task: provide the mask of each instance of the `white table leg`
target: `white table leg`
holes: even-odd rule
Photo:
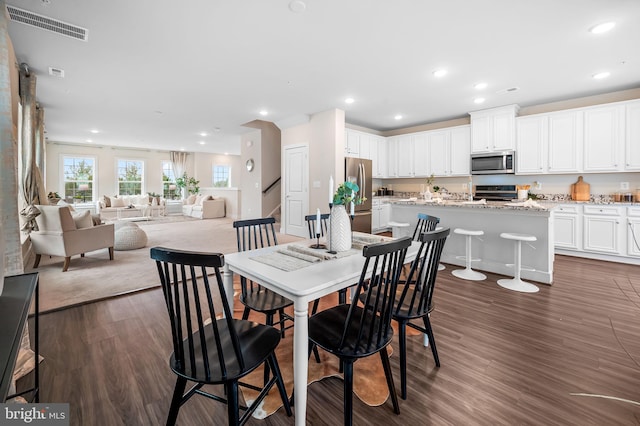
[[[229,268],[226,262],[223,268],[223,279],[224,287],[227,297],[229,308],[233,316],[234,308],[234,299],[233,276],[233,272]]]
[[[295,421],[295,426],[304,426],[306,422],[307,390],[308,364],[308,302],[294,301],[294,318],[295,323],[294,330],[294,349],[293,353],[294,369],[294,399]]]

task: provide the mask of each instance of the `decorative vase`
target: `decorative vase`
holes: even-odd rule
[[[424,200],[431,200],[433,195],[431,192],[429,187],[427,186],[426,190],[423,193]]]
[[[351,249],[352,236],[351,235],[351,222],[344,205],[333,205],[330,214],[330,234],[329,236],[330,250],[336,252],[342,252]]]

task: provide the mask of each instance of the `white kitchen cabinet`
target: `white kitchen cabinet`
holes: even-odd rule
[[[449,171],[449,176],[466,176],[470,175],[471,135],[470,125],[467,125],[450,128],[449,153],[449,160],[450,164]]]
[[[516,174],[540,174],[547,172],[546,155],[548,147],[548,115],[531,115],[533,116],[518,117],[516,120]]]
[[[627,252],[627,256],[640,257],[640,207],[627,207],[627,226],[626,230]]]
[[[398,137],[390,137],[387,141],[387,173],[386,177],[392,178],[394,177],[398,177]]]
[[[382,178],[387,176],[387,162],[388,158],[387,147],[387,139],[383,137],[374,136],[372,145],[372,149],[375,143],[376,148],[376,155],[375,159],[372,155],[373,169],[372,173],[374,178]]]
[[[413,163],[414,177],[428,177],[433,171],[430,166],[430,157],[434,154],[430,154],[431,145],[428,136],[429,132],[421,132],[413,135],[413,142],[414,154],[412,158]]]
[[[383,202],[381,206],[380,215],[380,227],[385,229],[389,227],[389,224],[391,216],[391,204],[384,202]]]
[[[380,201],[374,198],[372,201],[372,231],[375,232],[380,229],[380,217],[381,205]]]
[[[548,173],[576,173],[582,171],[583,122],[583,111],[563,111],[548,114],[549,137],[548,144]]]
[[[360,139],[360,133],[356,131],[349,129],[345,129],[345,157],[359,157]]]
[[[625,113],[626,122],[625,125],[625,156],[624,167],[625,171],[640,171],[640,101],[635,101],[626,104]]]
[[[613,254],[621,254],[624,228],[621,219],[621,212],[619,207],[611,206],[605,206],[585,205],[583,213],[584,233],[583,250],[590,251]]]
[[[480,111],[470,112],[471,120],[471,145],[473,153],[496,152],[515,149],[515,119],[518,109],[516,104],[507,106]]]
[[[383,200],[377,199],[372,199],[372,229],[374,232],[384,230],[388,228],[388,224],[390,220],[391,205]]]
[[[554,244],[556,248],[561,248],[573,250],[581,250],[582,229],[580,225],[581,219],[581,205],[568,204],[570,205],[560,205],[553,210],[554,232]]]
[[[398,137],[397,142],[397,177],[414,177],[415,174],[414,169],[414,156],[415,158],[414,149],[413,136],[409,134],[410,135],[403,135]]]
[[[583,172],[613,172],[622,170],[622,156],[623,152],[621,140],[624,131],[621,126],[624,115],[624,106],[618,105],[608,106],[586,108],[584,111],[584,143]]]
[[[372,142],[372,135],[367,134],[361,132],[359,140],[359,158],[367,159],[372,160],[372,146],[371,148]]]
[[[445,176],[449,175],[450,163],[450,131],[430,131],[427,135],[428,145],[430,151],[428,165],[430,172],[436,176]]]

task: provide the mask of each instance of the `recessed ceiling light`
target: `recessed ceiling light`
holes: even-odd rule
[[[185,148],[181,147],[180,150],[181,151],[185,151]]]
[[[289,3],[289,8],[292,12],[297,13],[301,13],[305,11],[306,9],[306,5],[303,1],[299,0],[294,0]]]
[[[475,98],[474,101],[475,104],[480,104],[485,102],[485,98]]]
[[[201,145],[205,145],[205,141],[199,141],[198,143]]]
[[[595,26],[589,29],[590,32],[594,34],[599,34],[604,33],[609,31],[613,28],[615,27],[615,22],[605,22],[607,23],[602,23]]]
[[[474,88],[477,90],[482,90],[486,88],[487,88],[488,84],[485,82],[480,82],[476,84],[475,83]]]
[[[354,103],[355,100],[353,100],[355,99],[350,97],[345,99],[345,103],[350,104]]]
[[[96,129],[93,129],[89,131],[94,134],[98,134],[100,131]]]
[[[399,114],[394,117],[395,120],[399,120],[403,118],[403,116]]]
[[[603,72],[597,73],[592,76],[595,79],[602,79],[606,78],[610,76],[610,72],[605,72],[607,71]]]
[[[264,110],[262,110],[258,113],[263,116],[264,116],[268,115],[268,111]]]
[[[208,135],[208,133],[206,132],[200,132],[199,135],[203,137],[209,136]]]
[[[433,74],[436,77],[442,77],[447,74],[447,70],[443,69],[441,69],[434,71]]]
[[[92,139],[86,139],[86,142],[91,143],[93,142]]]

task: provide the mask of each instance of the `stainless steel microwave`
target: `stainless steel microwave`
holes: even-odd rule
[[[515,174],[515,151],[503,151],[505,152],[500,152],[481,154],[473,154],[471,157],[471,174],[474,175],[501,174]]]

